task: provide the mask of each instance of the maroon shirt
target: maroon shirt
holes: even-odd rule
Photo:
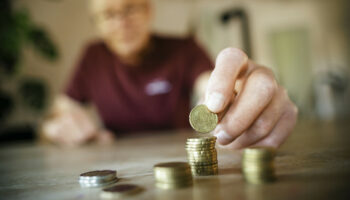
[[[90,44],[84,53],[66,90],[66,94],[77,101],[94,103],[106,127],[107,128],[117,133],[180,128],[185,128],[189,127],[188,116],[190,109],[190,95],[196,79],[203,72],[212,69],[212,63],[205,52],[195,43],[193,39],[182,39],[164,38],[153,35],[151,49],[147,54],[139,66],[128,66],[120,61],[117,56],[110,51],[104,43],[100,42]]]

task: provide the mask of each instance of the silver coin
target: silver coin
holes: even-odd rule
[[[86,184],[84,183],[89,184],[89,183],[91,184],[95,184],[104,183],[112,181],[115,181],[113,180],[117,178],[112,178],[114,179],[109,179],[105,180],[103,179],[89,180],[79,180],[79,183]]]
[[[94,171],[87,172],[80,174],[80,180],[88,180],[105,179],[103,180],[111,179],[115,178],[117,172],[113,170],[98,170]]]
[[[98,170],[94,171],[86,172],[79,175],[79,182],[82,187],[97,187],[107,185],[113,183],[114,183],[118,180],[116,176],[116,171],[112,170]]]
[[[118,177],[112,176],[108,176],[106,177],[92,178],[88,179],[84,178],[79,178],[79,182],[92,182],[90,183],[95,182],[106,182],[114,180],[114,179]]]
[[[100,187],[112,184],[117,182],[120,179],[115,178],[115,179],[109,181],[103,182],[81,182],[79,181],[81,187]]]

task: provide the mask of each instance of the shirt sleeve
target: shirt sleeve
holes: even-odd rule
[[[213,70],[214,65],[208,55],[201,46],[198,45],[193,38],[189,39],[188,40],[188,46],[187,51],[189,56],[189,60],[190,60],[188,68],[188,72],[186,80],[188,88],[193,89],[195,83],[198,76],[204,72]]]
[[[89,56],[90,48],[89,46],[84,52],[81,57],[77,65],[76,66],[72,76],[71,77],[66,86],[64,93],[68,96],[77,101],[83,103],[85,103],[89,101],[89,95],[87,81],[89,77],[88,76],[88,68],[89,60],[92,56]]]

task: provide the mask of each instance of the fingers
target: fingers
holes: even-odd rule
[[[86,113],[81,110],[75,110],[75,112],[72,112],[71,115],[71,123],[74,123],[79,130],[79,134],[76,136],[83,142],[85,142],[89,140],[94,137],[97,133],[97,126],[93,122],[88,116]]]
[[[59,134],[58,134],[60,131],[60,126],[58,126],[58,119],[52,119],[44,122],[42,128],[43,133],[48,140],[51,141],[55,141],[59,139]]]
[[[95,137],[96,133],[97,135],[96,128],[88,119],[81,116],[81,113],[69,112],[71,113],[65,113],[61,115],[49,120],[44,124],[43,129],[44,133],[49,140],[57,144],[68,146],[75,146],[80,145],[86,142]]]
[[[54,142],[54,143],[63,145],[72,146],[78,144],[81,139],[81,134],[79,130],[73,122],[71,121],[69,116],[65,116],[67,117],[58,117],[54,119],[52,119],[46,123],[44,131],[50,141]]]
[[[248,57],[244,52],[238,49],[234,48],[227,48],[220,52],[218,56],[216,61],[216,65],[209,79],[206,92],[205,103],[208,108],[214,113],[218,113],[224,110],[224,109],[228,104],[230,102],[234,92],[235,83],[238,76],[243,71],[247,68]]]
[[[284,143],[287,138],[291,133],[297,121],[297,117],[298,111],[297,107],[291,102],[289,102],[288,108],[287,110],[282,116],[272,131],[267,137],[256,143],[252,145],[255,146],[264,146],[277,148]]]
[[[100,130],[96,137],[96,140],[97,144],[104,145],[110,145],[114,143],[116,139],[113,133],[107,130],[102,130],[101,132]]]
[[[223,145],[227,145],[249,128],[270,102],[275,94],[278,88],[273,73],[267,68],[260,67],[251,72],[251,73],[248,77],[241,92],[230,107],[225,115],[215,130],[214,133],[217,137],[218,142]]]
[[[227,145],[227,148],[234,149],[239,149],[253,144],[264,138],[271,133],[272,129],[274,128],[281,117],[284,111],[286,103],[289,101],[286,91],[283,87],[279,87],[271,102],[267,106],[260,115],[246,131],[235,139],[233,142]]]

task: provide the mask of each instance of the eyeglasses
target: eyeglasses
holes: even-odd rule
[[[142,16],[142,14],[144,14],[148,6],[149,5],[143,4],[139,4],[141,5],[129,5],[125,6],[122,10],[108,9],[103,12],[100,13],[95,16],[95,20],[99,22],[110,22],[119,21],[127,17],[133,17]]]

